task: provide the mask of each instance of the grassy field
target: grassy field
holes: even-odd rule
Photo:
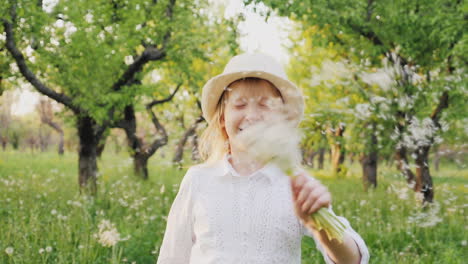
[[[0,263],[155,263],[165,228],[165,219],[185,169],[175,169],[157,155],[150,161],[150,178],[147,182],[137,179],[131,174],[132,165],[129,157],[110,154],[105,154],[100,162],[99,192],[96,198],[80,196],[77,181],[77,155],[70,154],[60,157],[54,153],[35,154],[16,152],[0,152]],[[354,228],[365,239],[371,254],[371,263],[467,263],[467,203],[468,169],[461,170],[449,165],[443,166],[439,172],[433,172],[435,188],[436,201],[430,209],[422,210],[416,201],[417,197],[406,186],[402,178],[392,169],[382,167],[379,177],[379,187],[364,193],[359,176],[359,167],[355,163],[350,169],[349,177],[338,179],[328,178],[326,171],[311,171],[327,185],[332,193],[335,212],[348,218]],[[303,263],[324,263],[311,238],[303,238]],[[122,240],[113,246],[105,247],[106,237],[117,238]]]

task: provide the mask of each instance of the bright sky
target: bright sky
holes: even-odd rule
[[[245,14],[245,21],[239,24],[238,28],[241,35],[240,39],[241,49],[248,52],[258,51],[274,57],[285,66],[288,60],[288,55],[286,49],[282,46],[287,45],[288,37],[288,33],[292,25],[289,19],[271,15],[266,23],[265,19],[258,14],[254,13],[251,7],[247,8],[243,5],[242,0],[220,0],[227,2],[225,17],[230,17],[242,12]],[[257,6],[257,10],[263,11],[267,10],[265,6],[261,5],[262,6]]]
[[[287,38],[291,23],[288,18],[282,18],[271,15],[267,23],[262,17],[243,5],[242,0],[209,0],[215,3],[222,3],[226,4],[225,17],[231,17],[241,12],[245,14],[245,21],[239,24],[238,29],[241,35],[239,41],[242,50],[248,52],[258,51],[274,57],[285,66],[288,60],[288,55],[284,45],[287,45],[288,38]],[[30,85],[24,85],[19,89],[14,92],[19,93],[19,100],[12,105],[12,113],[15,115],[23,115],[34,111],[36,105],[39,100],[38,93],[34,91]],[[44,0],[44,5],[47,9],[53,7],[58,0]],[[265,7],[260,6],[259,9],[264,9]]]
[[[33,111],[34,111],[36,105],[39,101],[39,93],[33,91],[32,87],[28,86],[25,85],[19,89],[14,91],[15,95],[15,98],[19,98],[16,102],[12,104],[11,110],[13,115],[15,115],[19,116],[27,114]]]

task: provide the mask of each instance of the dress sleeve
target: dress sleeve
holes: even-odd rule
[[[194,180],[195,176],[189,168],[181,183],[178,193],[171,207],[167,220],[166,230],[164,236],[162,244],[160,248],[157,264],[187,264],[190,260],[192,245],[195,240],[195,236],[193,230],[193,215],[192,213],[194,189]]]
[[[350,225],[349,221],[345,217],[338,216],[339,219],[345,224],[346,228],[346,232],[355,242],[360,252],[361,258],[360,264],[368,264],[370,255],[367,247],[364,241],[361,237]],[[329,257],[317,238],[315,236],[301,221],[303,233],[303,235],[314,238],[315,243],[317,248],[322,254],[326,263],[329,264],[335,264],[335,262]],[[329,211],[333,212],[330,206]]]

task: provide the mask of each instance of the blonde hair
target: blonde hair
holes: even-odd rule
[[[221,122],[224,115],[225,105],[225,90],[221,96],[216,108],[213,118],[209,121],[208,125],[202,134],[199,143],[199,153],[201,158],[207,163],[212,163],[217,161],[221,159],[229,152],[228,147],[228,138],[225,132],[222,127]]]
[[[225,89],[219,99],[215,112],[206,129],[202,133],[199,143],[199,152],[202,159],[208,164],[216,162],[222,159],[224,156],[230,152],[228,136],[221,124],[224,117],[226,101],[228,100],[229,96]],[[229,84],[227,88],[241,83],[252,88],[265,80],[278,94],[282,98],[280,93],[276,86],[267,80],[254,77],[249,77],[237,80]]]

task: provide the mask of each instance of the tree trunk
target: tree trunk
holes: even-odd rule
[[[167,144],[168,140],[167,134],[163,126],[159,122],[159,121],[148,105],[147,110],[158,133],[160,133],[162,137],[154,140],[149,146],[145,146],[142,140],[136,134],[137,123],[136,122],[136,118],[133,106],[129,106],[125,107],[125,111],[124,118],[120,123],[119,127],[123,128],[126,134],[129,148],[131,152],[134,159],[134,169],[135,175],[144,179],[148,179],[148,175],[147,162],[150,157],[155,153],[157,149]]]
[[[47,109],[46,101],[42,101],[41,103],[43,108],[41,109],[40,109],[41,121],[42,123],[46,124],[56,131],[59,135],[58,154],[63,156],[64,152],[64,132],[60,125],[56,122],[53,121],[52,117],[53,115],[51,111],[49,105],[49,109]],[[46,111],[48,110],[49,112]]]
[[[324,160],[325,150],[324,148],[320,148],[319,150],[318,163],[318,169],[321,170],[324,168]]]
[[[373,151],[367,154],[366,154],[361,158],[361,162],[363,174],[363,182],[365,190],[367,190],[369,186],[370,187],[376,188],[377,186],[377,179],[378,159],[378,155],[377,151]]]
[[[97,157],[100,158],[101,158],[103,152],[105,148],[105,142],[100,142],[97,147]]]
[[[378,140],[375,134],[376,128],[376,123],[372,121],[372,130],[370,134],[370,139],[371,140],[367,141],[368,145],[368,153],[363,154],[361,158],[361,163],[363,174],[363,181],[364,189],[367,190],[369,186],[376,188],[377,186],[377,179],[378,157],[378,148],[377,150]]]
[[[44,129],[42,125],[42,123],[39,128],[38,138],[39,140],[39,148],[41,152],[45,152],[47,147],[47,137],[44,133]]]
[[[200,161],[201,159],[200,154],[199,156],[198,145],[198,137],[196,133],[192,136],[192,153],[191,157],[192,161]]]
[[[395,155],[396,165],[397,168],[403,175],[405,177],[408,184],[410,186],[414,189],[415,185],[415,176],[413,172],[411,170],[409,166],[407,155],[407,151],[406,147],[402,146],[396,151]]]
[[[308,150],[304,150],[303,157],[303,163],[310,167],[310,168],[314,168],[314,160],[316,156],[317,156],[319,152],[311,149],[306,149]]]
[[[332,164],[333,172],[336,176],[337,175],[341,172],[342,172],[345,155],[345,151],[341,144],[337,143],[332,146]]]
[[[345,158],[345,150],[343,146],[343,135],[345,130],[345,126],[340,126],[340,127],[336,129],[334,133],[335,141],[332,145],[331,148],[331,161],[334,175],[340,175],[340,174],[343,170],[343,166]]]
[[[433,202],[434,194],[434,189],[429,167],[429,153],[430,149],[434,142],[434,138],[432,137],[429,145],[423,146],[418,148],[415,153],[416,155],[416,182],[415,191],[423,193],[423,204],[428,202],[431,203]],[[431,118],[436,127],[441,128],[441,126],[439,122],[441,114],[444,109],[448,107],[449,103],[449,96],[447,91],[444,91],[440,97],[438,104],[435,110],[431,113]]]
[[[64,134],[62,130],[60,133],[59,131],[59,136],[58,153],[59,155],[63,155],[64,153]]]
[[[426,146],[417,149],[416,153],[417,157],[416,158],[416,180],[415,191],[423,193],[423,203],[427,202],[431,203],[433,202],[434,192],[432,180],[430,173],[429,166],[429,160],[428,158],[429,154],[430,146]]]
[[[308,165],[312,168],[314,168],[314,160],[315,156],[319,153],[316,151],[311,151],[307,157],[307,165]]]
[[[97,157],[100,158],[101,158],[101,157],[106,145],[106,136],[104,136],[104,137],[100,139],[98,144],[97,147]]]
[[[434,167],[435,171],[439,171],[439,168],[441,156],[439,150],[440,149],[437,149],[434,154]]]
[[[194,123],[186,130],[176,146],[175,154],[173,160],[174,163],[180,163],[182,160],[184,151],[184,147],[189,137],[190,137],[195,134],[198,124],[202,122],[204,120],[202,117],[198,117]]]
[[[136,128],[137,128],[135,112],[134,111],[133,106],[126,106],[125,109],[124,118],[122,121],[122,127],[126,133],[128,145],[130,151],[134,160],[134,171],[135,175],[144,179],[149,175],[143,173],[146,171],[147,173],[147,168],[141,168],[147,163],[141,162],[142,150],[142,143],[136,134]]]
[[[100,133],[96,131],[97,127],[96,122],[90,117],[88,116],[78,117],[77,125],[79,138],[79,180],[80,192],[89,194],[94,195],[97,193],[97,186],[96,179],[98,171],[97,162],[97,146],[100,137]]]
[[[148,167],[147,169],[148,158],[150,158],[145,155],[141,155],[141,153],[138,153],[134,155],[134,173],[140,177],[144,179],[148,179]]]

